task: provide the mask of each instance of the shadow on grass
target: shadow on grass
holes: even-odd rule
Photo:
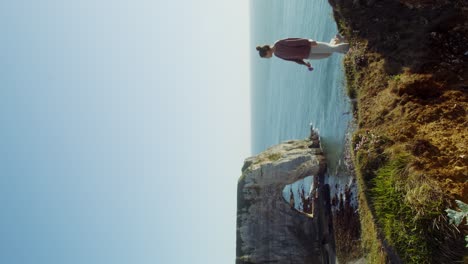
[[[385,60],[384,68],[389,75],[400,74],[405,68],[415,73],[433,73],[437,79],[452,80],[458,80],[466,75],[468,56],[464,55],[468,38],[468,28],[465,24],[467,12],[463,7],[466,3],[457,0],[446,3],[442,0],[434,0],[428,2],[438,2],[439,5],[428,5],[418,8],[403,4],[402,2],[423,2],[425,1],[396,0],[360,0],[328,0],[334,8],[334,15],[337,20],[346,21],[346,25],[343,25],[349,34],[368,41],[368,46],[374,52],[381,54]]]

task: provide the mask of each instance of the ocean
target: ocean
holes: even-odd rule
[[[291,37],[309,38],[319,41],[327,42],[338,33],[336,24],[333,18],[332,9],[327,0],[297,0],[293,1],[275,0],[251,0],[251,44],[252,48],[251,65],[252,72],[251,85],[252,115],[252,153],[255,155],[273,145],[292,139],[303,139],[308,137],[311,125],[318,130],[321,138],[321,144],[327,158],[329,171],[327,176],[339,176],[343,162],[343,155],[346,137],[349,125],[352,119],[351,104],[346,94],[344,71],[342,62],[344,54],[334,54],[328,59],[310,61],[315,71],[309,72],[305,66],[282,60],[278,58],[264,59],[259,57],[255,49],[256,45],[272,44],[279,39]],[[331,185],[338,181],[344,185],[350,177],[328,177]]]

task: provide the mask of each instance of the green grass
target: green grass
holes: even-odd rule
[[[391,246],[404,263],[434,263],[441,255],[446,254],[445,259],[455,259],[461,248],[446,247],[444,240],[456,241],[458,236],[444,218],[440,217],[444,202],[442,191],[428,178],[413,171],[411,166],[413,157],[400,148],[383,138],[368,132],[364,134],[358,132],[353,144],[354,148],[358,142],[365,142],[354,154],[354,160],[356,164],[359,189],[360,212],[362,235],[362,246],[367,255],[367,263],[387,263],[387,255],[382,245],[383,238]],[[442,254],[433,254],[437,251]],[[369,138],[363,141],[364,137]]]
[[[372,201],[368,195],[369,189],[369,180],[375,177],[375,172],[387,159],[383,151],[384,146],[386,146],[386,140],[376,140],[376,137],[371,135],[367,132],[360,130],[355,133],[351,145],[354,163],[356,168],[356,172],[358,187],[359,210],[359,214],[361,226],[361,247],[365,255],[366,263],[379,264],[387,263],[387,253],[383,248],[380,232],[376,222],[374,213],[371,206]]]
[[[383,246],[383,238],[391,246],[405,263],[432,263],[431,249],[435,247],[428,238],[433,235],[433,230],[428,227],[434,218],[438,215],[443,203],[438,190],[422,175],[414,173],[411,169],[411,156],[399,147],[394,146],[394,142],[385,137],[369,131],[358,130],[354,136],[352,146],[354,153],[353,157],[356,165],[358,184],[361,226],[362,233],[361,238],[363,250],[367,253],[367,263],[386,263],[388,258],[387,253]]]
[[[372,211],[370,208],[368,198],[365,194],[366,186],[358,170],[357,173],[357,180],[359,188],[358,198],[359,200],[359,212],[361,227],[361,249],[365,252],[366,258],[366,263],[386,263],[386,252],[382,248],[382,244],[379,235],[378,231]]]
[[[425,235],[422,231],[424,228],[422,221],[415,219],[415,211],[405,202],[405,192],[403,187],[405,179],[407,178],[407,173],[408,155],[401,154],[396,157],[388,161],[383,167],[378,170],[375,178],[371,180],[371,184],[370,193],[378,222],[381,227],[385,237],[391,245],[393,245],[405,263],[430,263],[430,252]]]

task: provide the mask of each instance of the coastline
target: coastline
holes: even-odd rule
[[[330,1],[340,33],[350,41],[352,50],[344,60],[349,97],[354,101],[353,109],[358,125],[349,147],[357,176],[360,220],[361,224],[361,249],[368,263],[448,263],[466,260],[464,238],[468,229],[449,224],[444,209],[455,207],[454,200],[468,201],[468,162],[466,141],[468,137],[467,127],[468,91],[468,50],[464,50],[468,41],[468,7],[464,1],[430,1],[407,0],[395,1]]]

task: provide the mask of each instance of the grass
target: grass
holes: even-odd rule
[[[370,193],[377,218],[385,237],[388,241],[390,245],[393,245],[405,263],[430,263],[430,254],[425,235],[421,230],[423,229],[422,223],[414,217],[414,210],[405,202],[404,180],[407,176],[408,155],[401,154],[396,157],[388,161],[383,167],[378,170],[375,178],[370,181]]]
[[[369,132],[361,132],[354,137],[353,146],[358,177],[361,226],[362,247],[367,254],[367,263],[386,263],[392,258],[392,254],[398,255],[405,263],[431,263],[431,246],[428,242],[429,230],[425,228],[428,221],[436,215],[441,205],[441,201],[434,200],[432,195],[423,196],[415,201],[414,195],[429,190],[426,182],[422,181],[423,177],[410,176],[410,155],[391,146],[392,142],[385,138]],[[407,182],[409,178],[413,178],[411,189],[407,189]],[[418,207],[422,213],[417,213]],[[392,252],[394,249],[397,253]]]
[[[353,110],[358,126],[351,145],[358,185],[359,210],[361,226],[361,246],[366,255],[366,263],[387,263],[399,259],[406,263],[461,263],[466,252],[464,237],[468,228],[458,230],[446,217],[443,209],[454,207],[453,199],[468,201],[466,175],[467,163],[465,142],[468,137],[467,124],[468,95],[465,91],[468,66],[445,61],[446,57],[463,58],[463,52],[446,46],[450,43],[466,43],[468,28],[464,24],[468,6],[462,2],[446,4],[452,8],[439,8],[437,15],[451,9],[450,20],[436,20],[433,13],[425,9],[407,9],[401,2],[421,3],[425,1],[347,1],[329,0],[339,32],[350,41],[352,51],[344,58],[344,65],[348,95],[353,101]],[[427,29],[446,28],[438,40],[432,37]],[[417,18],[425,17],[428,22],[424,27]],[[460,72],[460,77],[454,76],[453,72]]]
[[[387,258],[387,254],[383,247],[381,240],[378,233],[378,229],[375,223],[375,219],[370,208],[367,198],[362,191],[358,194],[359,202],[359,208],[361,227],[361,246],[363,250],[366,254],[366,263],[386,263]],[[362,181],[358,181],[359,187],[362,190],[365,186]],[[362,180],[362,177],[359,178]]]
[[[463,230],[459,231],[447,219],[443,212],[456,197],[463,200],[466,176],[461,173],[465,163],[466,146],[458,143],[466,141],[466,112],[468,106],[466,94],[453,87],[451,91],[446,85],[453,82],[453,78],[448,81],[433,74],[433,71],[417,72],[415,65],[423,65],[426,59],[418,49],[410,50],[415,45],[407,45],[402,42],[394,43],[385,30],[390,24],[394,33],[405,35],[409,29],[405,23],[376,23],[363,28],[376,13],[371,10],[379,6],[355,7],[348,2],[329,0],[334,9],[334,16],[341,34],[349,40],[353,51],[345,57],[344,64],[348,96],[353,99],[353,110],[359,128],[355,133],[351,144],[358,185],[359,211],[361,227],[361,246],[366,256],[366,263],[387,263],[399,259],[405,263],[447,263],[462,262],[465,254]],[[435,59],[430,56],[431,64],[425,65],[435,65]],[[380,5],[396,5],[388,1]],[[419,39],[405,39],[411,43]],[[392,20],[391,16],[386,16],[387,22]],[[388,9],[389,14],[398,9]],[[440,48],[438,52],[446,52]]]
[[[375,215],[372,208],[372,202],[366,194],[368,193],[370,180],[375,177],[374,171],[378,169],[387,158],[384,154],[382,150],[385,141],[375,140],[375,136],[371,136],[365,131],[356,131],[352,141],[353,158],[356,169],[358,188],[359,210],[361,229],[361,246],[366,256],[366,263],[387,263],[387,252],[384,248],[381,235],[375,219]],[[381,154],[375,154],[379,152],[382,152]]]
[[[354,134],[351,146],[353,153],[353,159],[356,166],[358,185],[359,208],[361,227],[361,245],[366,255],[367,263],[387,263],[396,258],[401,260],[405,263],[447,263],[447,260],[454,261],[463,256],[463,249],[457,241],[460,240],[460,233],[440,215],[449,198],[443,191],[435,180],[421,172],[417,167],[416,157],[408,151],[408,143],[397,142],[370,129],[360,129]]]
[[[367,263],[385,263],[392,262],[392,259],[400,259],[405,263],[447,263],[454,260],[460,259],[464,252],[461,244],[457,244],[460,239],[460,233],[441,216],[444,207],[447,203],[448,198],[436,181],[417,168],[417,157],[408,151],[410,143],[396,142],[388,137],[368,129],[360,129],[354,134],[351,146],[357,175],[360,219],[361,225],[361,246],[366,255]]]

